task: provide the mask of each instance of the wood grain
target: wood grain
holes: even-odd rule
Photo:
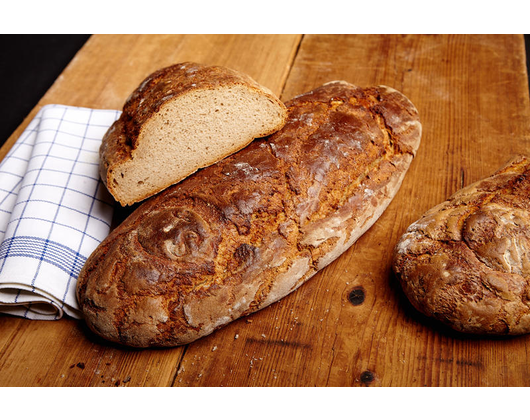
[[[511,35],[323,35],[287,36],[93,36],[23,124],[10,139],[11,144],[40,105],[53,102],[100,108],[119,108],[134,86],[152,70],[175,61],[191,60],[226,65],[245,71],[286,100],[326,82],[341,79],[363,86],[385,84],[404,92],[418,108],[423,124],[423,142],[399,193],[382,217],[356,244],[297,291],[260,312],[234,322],[207,337],[182,348],[139,351],[108,345],[89,333],[81,322],[65,319],[58,322],[38,322],[0,316],[0,385],[184,386],[530,386],[530,365],[527,336],[503,339],[469,337],[449,330],[418,314],[405,299],[390,269],[393,247],[408,225],[430,208],[463,186],[491,174],[514,154],[530,150],[530,108],[523,36]]]

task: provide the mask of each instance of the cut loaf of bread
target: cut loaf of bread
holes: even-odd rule
[[[161,69],[148,76],[126,101],[121,116],[106,133],[100,150],[101,166],[101,176],[109,191],[121,205],[131,205],[155,194],[180,181],[199,169],[210,165],[243,148],[256,138],[272,134],[285,124],[287,113],[285,106],[273,93],[244,74],[227,68],[186,62]]]
[[[338,257],[375,223],[396,194],[420,143],[421,126],[416,108],[403,94],[385,86],[362,88],[344,82],[332,82],[288,101],[288,121],[282,129],[266,139],[258,139],[242,150],[182,181],[143,203],[99,245],[84,265],[77,282],[77,298],[88,326],[105,339],[134,347],[166,347],[189,343],[212,332],[234,320],[264,308],[295,290]]]

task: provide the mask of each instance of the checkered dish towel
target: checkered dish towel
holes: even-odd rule
[[[88,256],[109,233],[114,202],[99,178],[98,153],[102,137],[108,128],[119,116],[119,111],[90,109],[57,105],[47,105],[37,114],[0,164],[0,312],[34,319],[49,320],[61,318],[64,313],[75,318],[81,318],[75,294],[77,277]]]

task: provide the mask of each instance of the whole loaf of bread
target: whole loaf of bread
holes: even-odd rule
[[[417,111],[410,101],[398,91],[382,86],[363,89],[344,82],[332,82],[287,102],[288,120],[283,129],[268,138],[256,140],[244,149],[214,165],[200,171],[142,204],[100,244],[85,264],[78,281],[77,296],[88,325],[106,339],[136,347],[182,345],[206,335],[236,319],[265,307],[290,293],[346,250],[375,222],[394,197],[419,145],[421,129]]]
[[[446,201],[432,208],[408,228],[396,246],[393,267],[407,297],[418,310],[428,316],[432,317],[458,331],[476,334],[511,335],[530,333],[530,159],[519,155],[501,169],[489,177],[474,183],[458,191]]]

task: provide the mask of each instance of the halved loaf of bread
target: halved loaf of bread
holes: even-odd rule
[[[271,134],[283,127],[287,114],[284,104],[268,89],[260,85],[245,74],[224,67],[203,65],[187,62],[158,70],[145,79],[126,101],[122,114],[104,136],[100,152],[100,166],[101,176],[109,191],[121,205],[131,205],[155,194],[180,181],[199,169],[210,165],[248,145],[253,139]]]

